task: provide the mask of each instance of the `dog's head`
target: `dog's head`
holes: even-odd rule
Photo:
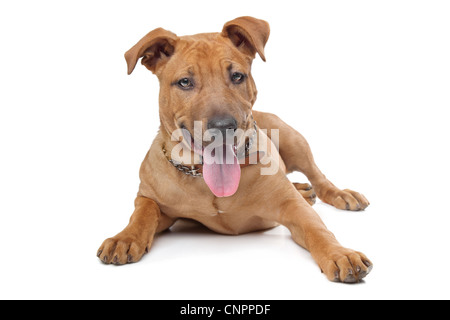
[[[160,95],[159,102],[161,126],[170,136],[176,129],[184,129],[191,134],[191,148],[205,157],[204,150],[210,143],[203,138],[205,131],[217,131],[225,141],[225,137],[239,129],[244,132],[254,127],[251,111],[257,95],[256,87],[251,74],[251,64],[257,53],[265,61],[264,48],[269,36],[269,26],[267,22],[250,17],[240,17],[225,24],[221,33],[207,33],[180,37],[169,31],[159,28],[150,32],[125,54],[128,67],[128,74],[132,73],[138,60],[156,75],[160,82]],[[245,144],[245,139],[235,139],[232,146],[224,142],[223,149],[237,150]],[[196,137],[199,133],[194,130],[195,121],[202,123],[201,137]]]

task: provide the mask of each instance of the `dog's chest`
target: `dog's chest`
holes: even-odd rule
[[[191,194],[188,196],[179,196],[177,201],[165,203],[160,203],[161,211],[173,218],[184,218],[196,220],[215,232],[226,234],[234,235],[272,228],[278,224],[271,222],[265,221],[256,215],[258,209],[253,206],[251,210],[238,199],[226,199],[213,197],[197,196]]]
[[[186,193],[182,194],[177,194],[176,201],[167,199],[174,199],[170,197],[165,197],[158,202],[162,211],[169,216],[176,217],[196,219],[205,218],[213,218],[220,215],[228,217],[233,216],[234,207],[216,200],[219,199],[209,194],[200,194]]]

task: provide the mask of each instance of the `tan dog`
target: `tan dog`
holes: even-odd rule
[[[250,69],[256,53],[265,61],[264,48],[269,36],[269,25],[264,21],[249,17],[241,17],[225,24],[222,32],[179,37],[173,33],[160,28],[150,32],[125,54],[129,75],[133,70],[138,60],[156,75],[160,82],[160,130],[141,166],[140,175],[141,182],[135,204],[135,210],[127,227],[117,235],[104,241],[96,254],[104,263],[123,264],[139,261],[151,245],[155,234],[166,230],[179,218],[192,219],[219,233],[235,235],[270,228],[282,224],[289,229],[295,242],[309,251],[329,280],[356,283],[370,272],[372,264],[364,254],[342,247],[312,208],[316,194],[324,202],[344,210],[363,210],[370,204],[364,196],[354,191],[338,189],[323,175],[314,162],[309,146],[303,136],[272,114],[252,111],[257,93]],[[211,142],[199,140],[208,128],[227,135],[240,129],[255,133],[222,144],[208,155],[206,151]],[[182,160],[174,150],[181,144],[172,138],[172,133],[181,129],[185,134],[182,144],[188,151],[191,161]],[[312,184],[292,184],[285,175],[293,171],[303,172]],[[230,163],[220,164],[209,161],[222,151],[225,153],[233,151]],[[278,169],[270,174],[262,174],[262,169],[268,169],[269,165]],[[273,139],[271,129],[279,129],[279,142]],[[202,131],[195,133],[194,120],[202,124]],[[249,164],[249,157],[256,154],[256,164]],[[266,136],[261,129],[269,129]]]

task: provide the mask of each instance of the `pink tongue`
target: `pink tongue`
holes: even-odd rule
[[[217,155],[213,157],[210,152],[205,152],[203,156],[203,176],[204,180],[214,195],[218,197],[225,197],[232,196],[237,191],[239,184],[241,172],[237,157],[234,154],[232,145],[224,145],[222,155]],[[228,156],[228,161],[233,163],[227,163],[227,154]]]

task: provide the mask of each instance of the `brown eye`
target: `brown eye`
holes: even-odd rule
[[[177,83],[180,88],[185,90],[193,88],[193,84],[191,80],[187,78],[181,78]]]
[[[245,77],[245,75],[241,73],[237,72],[235,72],[231,75],[231,79],[234,84],[238,84],[242,83]]]

